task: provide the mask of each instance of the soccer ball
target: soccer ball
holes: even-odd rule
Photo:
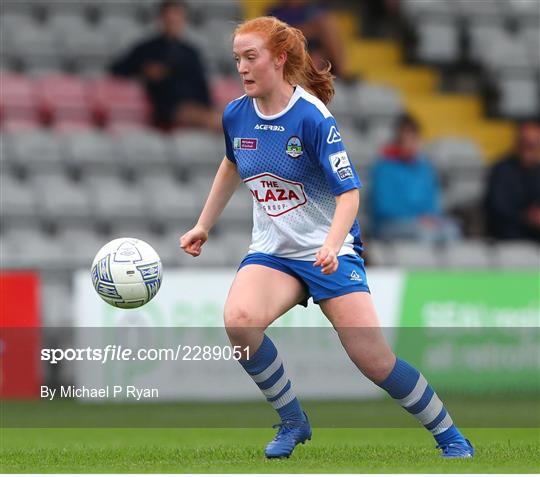
[[[162,266],[160,258],[154,249],[144,241],[132,238],[119,238],[111,241],[102,247],[98,252],[92,264],[91,275],[94,287],[99,296],[109,304],[119,308],[137,308],[147,303],[156,295],[160,287],[162,279]]]

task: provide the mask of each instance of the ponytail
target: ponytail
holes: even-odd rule
[[[258,33],[265,39],[267,47],[274,57],[284,52],[288,55],[284,67],[284,79],[293,85],[298,84],[319,98],[325,105],[330,102],[334,94],[333,77],[330,72],[331,66],[329,62],[325,68],[320,70],[315,66],[312,59],[307,50],[307,41],[302,32],[275,18],[276,17],[260,17],[244,22],[235,29],[234,36],[244,33]]]

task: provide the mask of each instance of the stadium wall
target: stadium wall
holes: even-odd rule
[[[398,354],[417,365],[438,389],[462,393],[512,391],[539,391],[540,347],[539,320],[540,314],[538,273],[503,271],[496,273],[480,271],[431,272],[390,269],[372,269],[368,271],[369,282],[384,332]],[[87,270],[75,275],[75,334],[77,347],[95,346],[102,347],[112,343],[141,348],[175,349],[179,346],[226,346],[228,342],[222,324],[222,309],[235,270],[168,270],[162,288],[154,300],[138,310],[120,310],[107,305],[94,293]],[[346,356],[334,331],[317,306],[311,305],[307,308],[296,306],[267,331],[277,342],[298,393],[307,398],[323,399],[373,397],[380,395],[380,389],[361,376]],[[168,360],[98,363],[83,360],[71,363],[78,386],[102,387],[117,384],[160,388],[159,398],[169,400],[185,399],[220,400],[260,399],[260,394],[234,361],[221,359],[195,360]]]

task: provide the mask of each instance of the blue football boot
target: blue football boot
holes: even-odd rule
[[[443,445],[438,445],[437,448],[442,450],[441,457],[446,458],[472,458],[474,455],[474,449],[472,445],[468,439],[465,439],[465,442],[461,441],[451,443]]]
[[[295,447],[300,443],[304,444],[306,440],[310,440],[312,435],[312,431],[306,414],[304,412],[305,421],[284,421],[279,424],[272,426],[279,429],[275,437],[265,448],[265,456],[268,458],[288,458],[292,453]]]

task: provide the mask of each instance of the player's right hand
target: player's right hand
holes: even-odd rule
[[[208,232],[200,226],[196,226],[183,235],[180,239],[180,247],[187,253],[195,257],[200,255],[202,246],[208,239]]]

